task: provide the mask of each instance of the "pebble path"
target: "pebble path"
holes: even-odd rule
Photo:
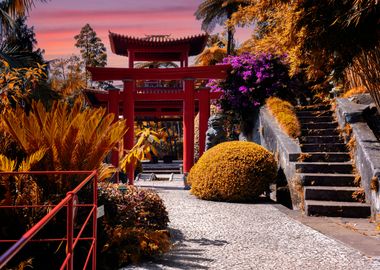
[[[174,241],[174,246],[170,252],[155,260],[141,265],[128,267],[123,269],[171,269],[197,269],[239,270],[252,269],[265,270],[273,269],[280,270],[284,269],[295,270],[330,270],[363,270],[380,269],[380,258],[367,258],[355,250],[322,234],[291,218],[276,208],[273,204],[267,203],[246,204],[215,202],[199,200],[184,190],[180,182],[153,182],[137,183],[137,185],[147,186],[155,188],[163,199],[169,213],[171,233]]]

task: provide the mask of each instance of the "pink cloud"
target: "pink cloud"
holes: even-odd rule
[[[200,22],[196,20],[193,15],[196,7],[202,0],[176,0],[174,3],[170,0],[144,0],[134,1],[116,0],[108,1],[86,0],[72,0],[60,1],[56,0],[43,4],[39,4],[32,11],[28,20],[28,24],[35,27],[36,36],[38,41],[38,46],[46,51],[45,58],[50,59],[69,55],[78,52],[74,45],[75,43],[74,37],[86,23],[90,23],[107,48],[109,61],[109,65],[124,66],[127,61],[126,58],[114,55],[109,48],[108,34],[109,30],[116,33],[141,37],[145,34],[171,34],[175,37],[181,37],[201,33]]]
[[[174,12],[170,9],[165,9],[161,10],[154,11],[142,10],[135,11],[127,10],[94,10],[90,11],[86,10],[73,10],[51,11],[37,11],[33,12],[33,16],[37,20],[49,20],[53,18],[55,20],[65,20],[69,19],[74,20],[82,19],[84,18],[89,20],[96,19],[122,18],[124,20],[131,20],[136,19],[141,20],[145,16],[149,16],[149,21],[154,21],[154,17],[161,17],[161,19],[166,19],[170,20],[178,18],[182,18],[189,19],[189,14],[191,17],[195,10],[191,9],[179,9]],[[182,17],[185,13],[186,17]]]

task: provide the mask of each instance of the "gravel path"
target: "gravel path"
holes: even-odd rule
[[[237,204],[205,201],[199,200],[180,187],[180,183],[153,183],[153,185],[162,185],[166,188],[157,188],[160,195],[164,200],[168,210],[170,219],[170,226],[175,243],[172,251],[153,262],[149,262],[139,266],[130,267],[125,269],[224,269],[232,270],[257,269],[263,270],[270,269],[312,269],[325,270],[334,269],[355,270],[380,269],[380,261],[363,256],[358,252],[292,219],[270,204]]]

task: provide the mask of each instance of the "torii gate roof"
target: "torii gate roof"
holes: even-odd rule
[[[110,45],[113,53],[123,56],[128,56],[128,50],[135,50],[135,61],[154,61],[158,59],[167,59],[173,61],[181,58],[181,53],[186,51],[190,57],[200,54],[205,48],[208,38],[208,34],[202,34],[193,36],[178,38],[172,38],[166,35],[147,36],[142,38],[118,34],[109,32]]]

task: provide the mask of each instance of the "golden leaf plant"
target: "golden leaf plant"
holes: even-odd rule
[[[378,28],[380,23],[378,19],[380,3],[374,0],[368,1],[339,1],[335,0],[323,1],[302,0],[298,1],[270,0],[251,0],[251,4],[240,8],[227,23],[226,27],[243,26],[253,26],[253,37],[243,44],[241,51],[258,52],[269,52],[277,54],[287,54],[290,62],[290,71],[292,75],[302,72],[312,84],[311,88],[321,95],[326,94],[325,91],[329,89],[329,83],[333,83],[335,87],[341,88],[344,82],[343,70],[351,64],[358,55],[367,54],[379,44]]]
[[[72,107],[63,102],[55,102],[50,110],[46,109],[41,102],[33,102],[31,106],[31,111],[27,113],[19,107],[15,109],[7,109],[1,117],[7,132],[10,133],[24,151],[29,155],[41,149],[46,149],[46,153],[44,158],[41,162],[41,170],[54,171],[83,170],[91,170],[98,169],[108,153],[122,138],[126,132],[125,121],[118,121],[114,122],[114,114],[106,114],[106,109],[100,108],[95,109],[89,108],[83,108],[83,104],[77,100]],[[54,177],[48,181],[41,181],[38,183],[43,189],[46,194],[61,194],[76,185],[75,180],[79,179],[75,176],[62,178]],[[104,171],[102,175],[108,175]]]
[[[290,103],[288,101],[282,100],[276,97],[269,97],[266,102],[269,112],[270,112],[286,134],[293,138],[298,138],[301,134],[301,125],[299,119],[297,118],[296,111],[295,107]]]
[[[150,128],[145,128],[137,133],[136,136],[138,138],[136,143],[132,149],[126,151],[125,156],[121,159],[120,163],[120,167],[123,171],[128,172],[127,167],[132,165],[134,169],[138,162],[144,159],[151,159],[151,152],[157,156],[158,152],[155,146],[154,147],[154,142],[160,144],[160,139],[163,135],[163,128],[158,131],[154,131]]]
[[[31,177],[26,174],[20,174],[9,177],[9,175],[2,175],[0,178],[0,185],[3,190],[3,195],[0,199],[0,205],[11,205],[34,204],[39,204],[38,188],[35,181]],[[42,148],[33,153],[25,159],[17,166],[17,160],[13,160],[1,154],[0,155],[0,172],[12,172],[16,171],[21,172],[27,172],[31,170],[44,156],[46,152],[46,148]]]
[[[17,102],[28,97],[35,87],[42,79],[46,78],[45,65],[41,65],[37,63],[37,67],[21,68],[12,68],[5,60],[0,60],[0,71],[1,69],[0,78],[0,110],[2,111],[9,106],[12,101]]]
[[[44,198],[42,198],[42,191],[37,182],[36,178],[27,174],[20,174],[10,175],[6,174],[0,176],[0,206],[8,206],[39,205],[44,203]],[[25,231],[38,221],[41,217],[45,215],[48,208],[37,208],[19,207],[14,209],[4,208],[1,209],[1,215],[3,220],[1,226],[2,237],[11,237]],[[44,156],[46,152],[46,148],[42,148],[21,161],[21,164],[17,161],[0,154],[0,172],[27,172],[35,168]]]

